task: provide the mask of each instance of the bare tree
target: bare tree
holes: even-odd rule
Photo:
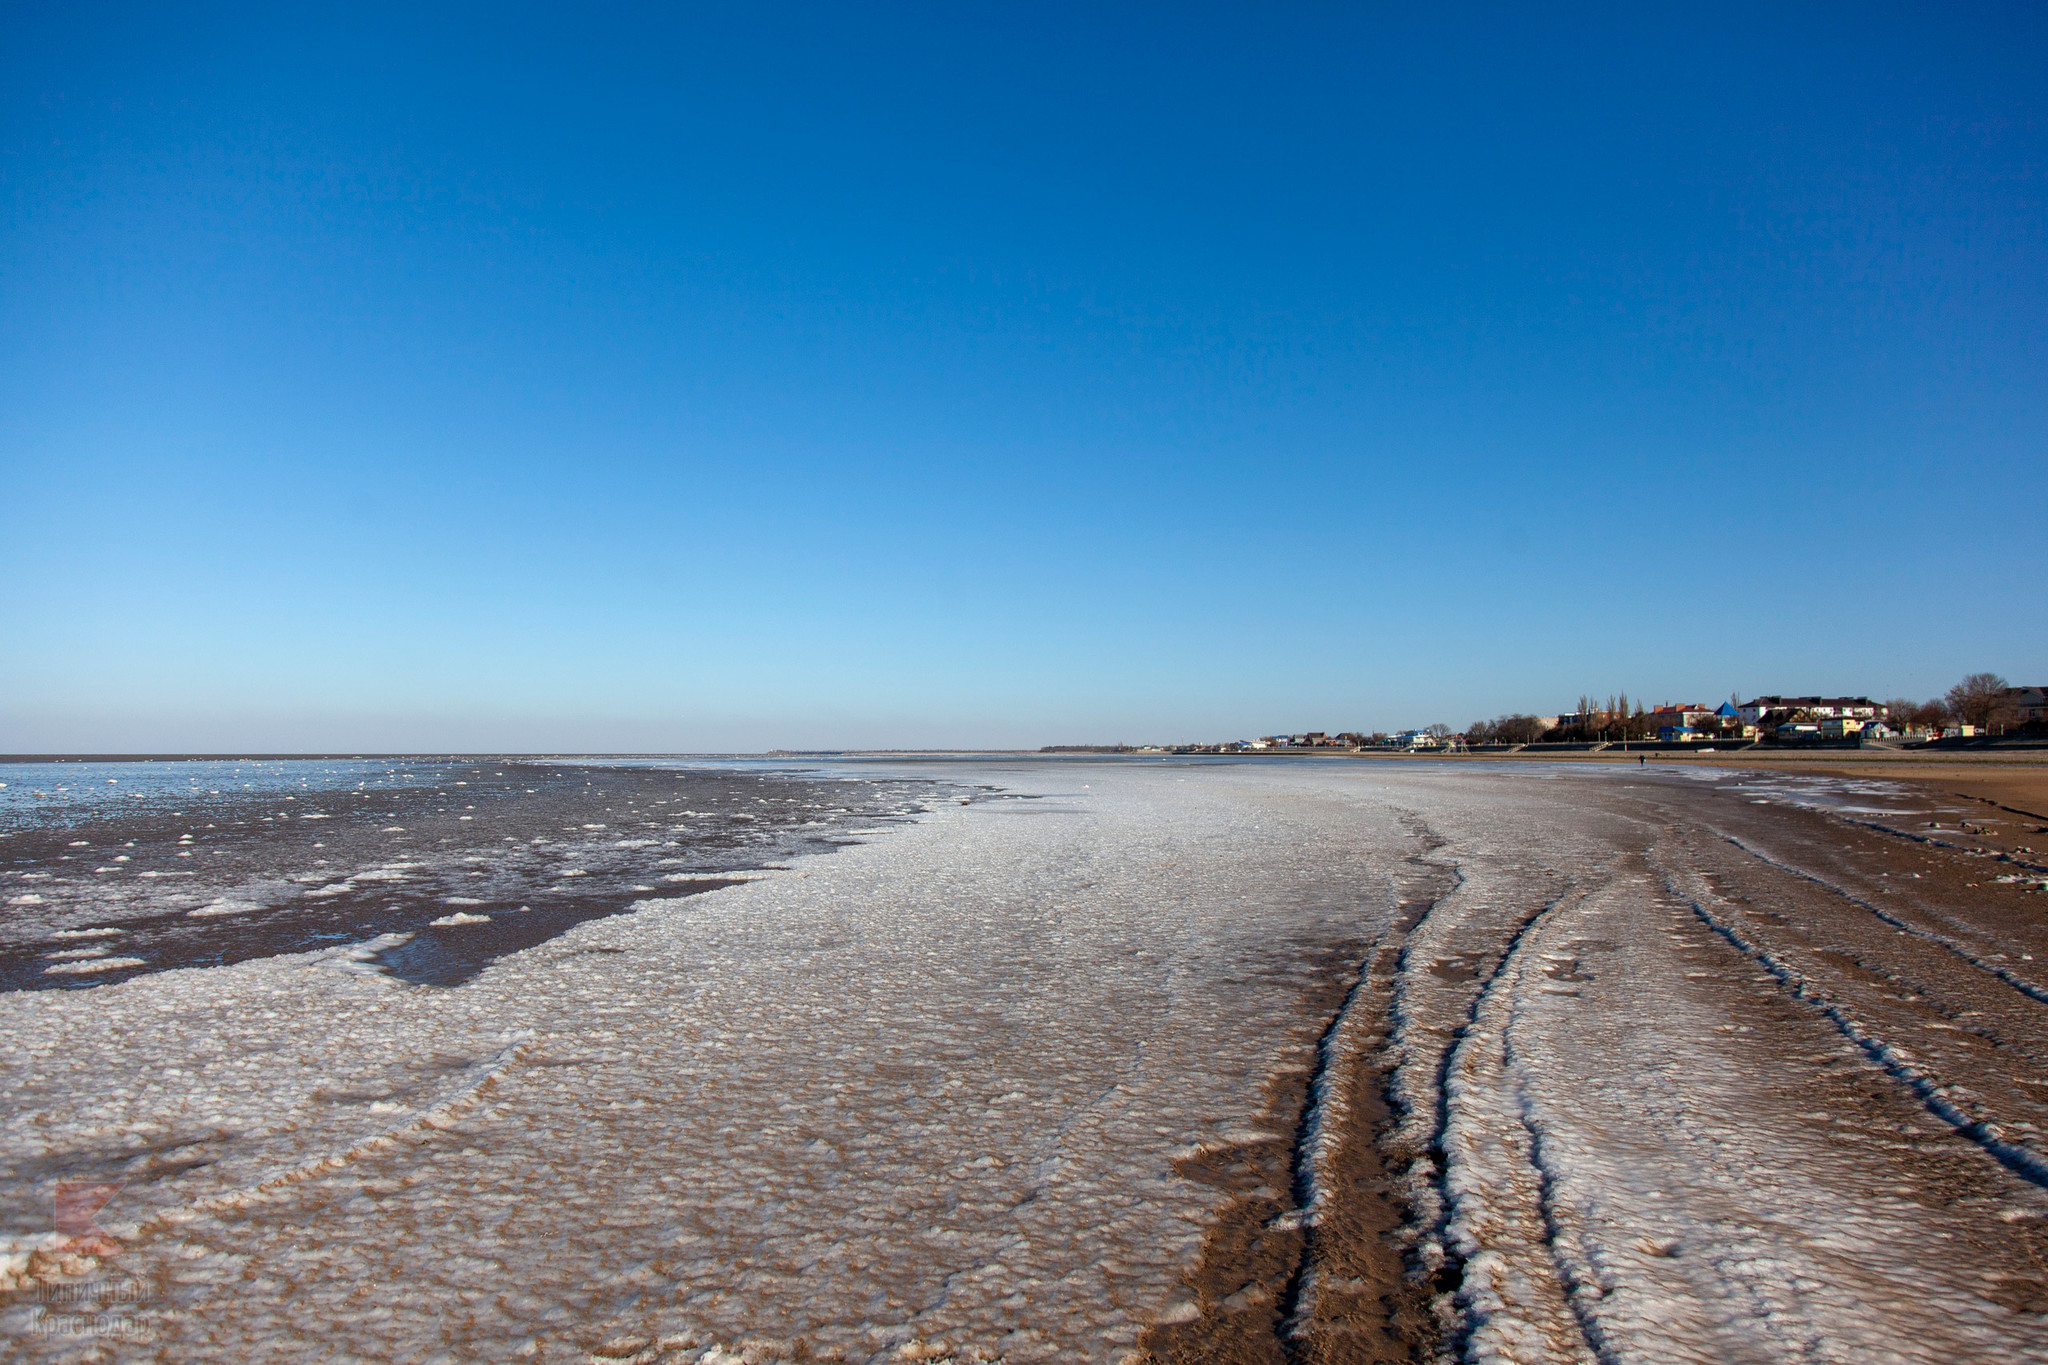
[[[1919,728],[1930,728],[1944,723],[1948,718],[1948,708],[1946,703],[1939,699],[1932,699],[1927,701],[1911,705],[1906,717],[1912,726]]]
[[[1948,708],[1965,724],[1987,728],[2001,719],[2008,685],[2005,679],[1993,673],[1981,672],[1969,675],[1949,690],[1946,699]]]

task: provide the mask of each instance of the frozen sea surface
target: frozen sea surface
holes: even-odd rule
[[[907,818],[941,795],[931,781],[819,772],[768,763],[585,762],[446,760],[166,761],[0,765],[0,989],[91,989],[141,973],[379,941],[374,964],[414,982],[454,985],[500,955],[531,947],[587,919],[624,911],[642,897],[714,889],[736,875],[851,842],[860,833]]]
[[[140,975],[98,989],[0,996],[12,1289],[0,1325],[22,1358],[193,1360],[1169,1360],[1192,1329],[1233,1319],[1307,1333],[1348,1288],[1312,1264],[1272,1289],[1199,1277],[1227,1193],[1191,1175],[1205,1155],[1291,1150],[1309,1223],[1351,1197],[1333,1181],[1345,1123],[1322,1082],[1339,1065],[1380,1067],[1393,1105],[1381,1142],[1412,1218],[1400,1241],[1439,1325],[1425,1351],[1469,1360],[1952,1360],[2044,1358],[2043,1193],[2028,1165],[2048,1118],[2019,1077],[2048,1082],[2042,1008],[2022,967],[2048,935],[2012,887],[1970,902],[1931,887],[1866,886],[1885,836],[1797,806],[1757,806],[1726,781],[1346,764],[1072,763],[967,764],[901,773],[981,789],[858,845],[710,892],[585,922],[443,989],[365,971],[362,945]],[[48,1226],[57,1180],[119,1184],[100,1220],[118,1249],[64,1262]],[[94,1284],[116,1335],[66,1336],[48,1326]],[[1275,1107],[1287,1077],[1316,1072],[1313,1113]],[[1383,994],[1383,1039],[1344,1027]]]

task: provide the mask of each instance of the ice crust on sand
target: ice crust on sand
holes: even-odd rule
[[[1171,786],[1101,805],[1054,773],[1048,799],[960,805],[789,872],[590,924],[497,964],[458,990],[412,989],[378,976],[307,968],[363,965],[362,949],[139,977],[86,997],[0,998],[8,1081],[20,1081],[8,1138],[41,1163],[87,1155],[118,1172],[169,1148],[209,1159],[126,1192],[115,1215],[139,1230],[123,1262],[175,1276],[192,1306],[163,1325],[165,1349],[188,1358],[231,1357],[293,1341],[397,1360],[432,1356],[456,1300],[478,1313],[466,1350],[503,1359],[544,1337],[541,1358],[578,1359],[618,1334],[695,1332],[709,1342],[796,1336],[852,1359],[888,1356],[913,1337],[984,1343],[1012,1360],[1111,1359],[1128,1350],[1195,1250],[1215,1192],[1172,1175],[1168,1154],[1243,1128],[1277,1056],[1318,1024],[1298,1017],[1302,968],[1290,946],[1352,932],[1356,897],[1324,893],[1318,847],[1345,857],[1355,800],[1308,821],[1273,810],[1267,830],[1298,837],[1302,862],[1289,871],[1246,865],[1229,832],[1238,812]],[[386,1104],[416,1112],[441,1079],[500,1055],[519,1030],[533,1033],[449,1126],[395,1121]],[[29,1037],[64,1044],[64,1068],[40,1067]],[[278,1290],[251,1295],[251,1274]]]

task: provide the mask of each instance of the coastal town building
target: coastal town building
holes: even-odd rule
[[[2000,695],[2001,709],[2011,714],[2016,724],[2027,724],[2048,721],[2048,686],[2007,687]]]
[[[1883,706],[1866,697],[1779,696],[1766,694],[1744,703],[1737,710],[1742,721],[1749,724],[1758,724],[1772,714],[1790,715],[1803,713],[1818,720],[1839,716],[1848,716],[1863,720],[1879,719],[1886,713]]]
[[[1668,702],[1649,710],[1625,697],[1611,698],[1604,710],[1582,696],[1578,711],[1540,716],[1517,712],[1474,724],[1461,734],[1440,725],[1397,732],[1309,731],[1227,743],[1173,746],[1168,752],[1275,753],[1306,750],[1463,752],[1485,750],[1519,750],[1531,745],[1577,747],[1655,743],[1690,746],[1712,753],[1714,744],[1742,747],[1756,742],[1801,744],[1900,741],[1910,744],[2011,734],[2016,728],[2048,725],[2048,685],[1998,689],[1986,719],[1967,722],[1941,701],[1890,712],[1888,706],[1866,696],[1764,695],[1716,704]]]
[[[1658,708],[1647,716],[1646,727],[1656,734],[1660,742],[1696,742],[1706,738],[1708,730],[1719,728],[1714,724],[1716,713],[1712,708],[1699,704],[1667,705]]]

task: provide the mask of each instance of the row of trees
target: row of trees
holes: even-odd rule
[[[1654,723],[1643,704],[1622,692],[1604,699],[1583,695],[1578,699],[1577,716],[1585,719],[1553,728],[1543,719],[1523,713],[1512,713],[1470,725],[1464,735],[1469,744],[1524,744],[1547,740],[1555,742],[1634,741],[1654,738]]]
[[[1516,712],[1488,721],[1475,722],[1466,732],[1466,741],[1470,744],[1524,744],[1536,742],[1545,736],[1546,728],[1539,718]]]

